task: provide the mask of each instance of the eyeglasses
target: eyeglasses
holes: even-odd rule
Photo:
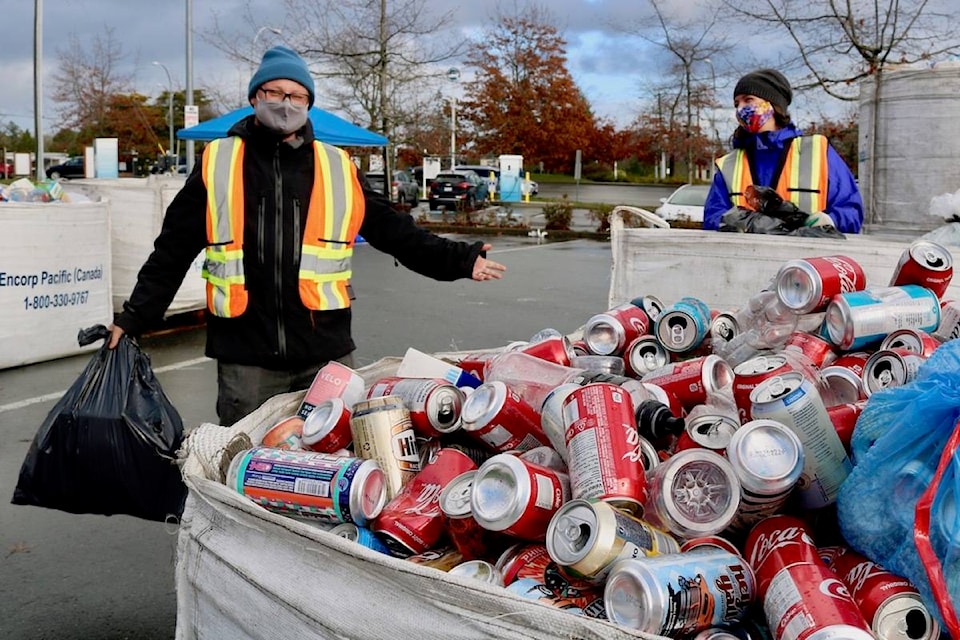
[[[309,95],[302,93],[288,93],[275,89],[260,88],[259,92],[263,94],[265,100],[269,102],[280,102],[288,98],[291,104],[297,106],[307,106],[309,102]]]

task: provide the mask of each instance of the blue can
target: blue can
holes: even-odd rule
[[[856,350],[878,343],[889,334],[900,329],[915,329],[931,333],[940,325],[940,303],[934,291],[918,285],[903,285],[899,286],[869,288],[863,291],[843,293],[834,296],[827,308],[824,323],[830,341],[843,351]]]
[[[692,297],[684,297],[662,311],[655,321],[654,334],[665,350],[675,353],[681,353],[690,351],[699,347],[708,334],[711,324],[711,314],[710,309],[702,300]]]
[[[365,527],[360,527],[352,523],[344,523],[333,528],[330,532],[336,535],[353,541],[372,550],[385,554],[390,555],[390,551],[383,541],[378,538],[373,531]]]

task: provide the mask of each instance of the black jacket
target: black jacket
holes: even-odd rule
[[[246,312],[236,318],[219,318],[207,312],[207,356],[229,363],[253,365],[271,369],[301,368],[339,358],[356,349],[351,334],[351,310],[309,311],[301,302],[298,287],[299,259],[314,170],[313,131],[310,121],[300,133],[304,143],[294,148],[255,123],[252,115],[235,125],[228,133],[245,139],[244,177],[245,195],[244,267],[249,300]],[[163,317],[196,255],[206,247],[206,190],[198,163],[168,208],[154,250],[140,270],[136,286],[114,323],[135,336]],[[444,239],[416,226],[411,216],[395,210],[383,195],[373,191],[361,176],[365,199],[365,215],[360,234],[374,247],[393,256],[408,269],[440,281],[471,277],[473,264],[481,252],[482,242],[471,244]]]

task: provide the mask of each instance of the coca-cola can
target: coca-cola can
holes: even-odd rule
[[[463,473],[477,468],[474,462],[465,454],[454,449],[440,449],[434,459],[412,478],[384,508],[371,528],[377,533],[394,555],[403,557],[424,552],[435,547],[444,533],[444,524],[439,502],[440,494],[448,484]]]
[[[639,436],[636,426],[632,399],[621,387],[605,383],[595,383],[573,390],[562,403],[566,446],[568,453],[571,493],[574,499],[602,499],[617,507],[633,512],[639,512],[645,499],[645,477],[640,463]]]
[[[684,297],[663,311],[655,321],[653,333],[667,351],[675,353],[684,353],[696,349],[705,339],[709,333],[712,321],[710,308],[702,300],[692,297]]]
[[[885,337],[879,345],[879,349],[904,349],[928,359],[939,346],[941,342],[931,334],[917,329],[898,329]]]
[[[303,424],[301,440],[305,449],[327,453],[331,453],[348,446],[352,439],[350,423],[352,411],[341,398],[331,398],[317,404],[307,417]]]
[[[376,460],[384,474],[388,500],[395,497],[403,485],[407,484],[421,468],[416,438],[408,412],[401,398],[394,396],[385,396],[357,402],[354,406],[351,418],[351,431],[356,453],[360,458]]]
[[[488,558],[503,548],[503,539],[500,535],[481,527],[473,517],[471,506],[472,485],[476,475],[476,470],[470,470],[459,475],[448,483],[441,493],[439,499],[439,505],[447,533],[453,545],[465,560]]]
[[[725,452],[741,485],[741,505],[730,529],[736,531],[746,531],[765,518],[778,512],[784,505],[801,475],[804,464],[804,448],[798,437],[787,426],[772,420],[754,420],[742,425],[733,436]]]
[[[863,374],[863,387],[865,395],[869,398],[874,392],[885,389],[902,386],[915,378],[920,365],[926,359],[922,356],[904,349],[881,349],[872,354],[865,364]]]
[[[740,422],[731,416],[725,415],[704,413],[692,419],[687,418],[684,430],[680,435],[675,448],[678,451],[693,448],[704,448],[725,455],[725,451],[731,439],[740,426]]]
[[[931,332],[932,336],[942,343],[956,338],[960,337],[960,301],[948,300],[941,301],[941,320],[936,329]]]
[[[928,240],[916,240],[906,249],[902,253],[890,280],[890,286],[896,286],[909,284],[918,285],[931,290],[939,298],[943,297],[952,279],[952,253],[946,247]]]
[[[517,350],[532,356],[564,366],[570,366],[571,359],[574,355],[572,343],[568,337],[561,335],[555,335],[542,338],[536,341],[532,341],[523,346],[519,347]]]
[[[739,509],[741,497],[740,485],[732,465],[722,456],[707,449],[689,449],[676,453],[660,463],[648,477],[648,498],[642,515],[646,521],[681,538],[689,538],[720,533],[729,526]]]
[[[712,354],[669,364],[643,376],[642,382],[657,385],[675,396],[686,411],[706,402],[709,395],[732,383],[734,374],[729,364],[717,355]]]
[[[851,441],[856,422],[866,405],[866,400],[857,400],[859,401],[830,406],[827,410],[831,421],[845,449],[849,454],[851,450]]]
[[[755,580],[753,572],[741,556],[717,549],[704,548],[691,553],[668,554],[651,557],[623,559],[616,562],[610,570],[604,590],[607,617],[613,622],[628,628],[659,636],[686,637],[716,625],[734,623],[746,614],[755,597]]]
[[[313,409],[322,401],[333,398],[341,398],[349,409],[364,397],[365,384],[363,378],[351,368],[339,362],[331,361],[319,369],[298,408],[296,415],[305,420]]]
[[[551,518],[559,507],[570,498],[569,479],[566,474],[528,462],[510,454],[497,454],[481,465],[474,479],[471,495],[471,509],[476,520],[483,528],[493,531],[499,531],[526,540],[543,541]]]
[[[594,315],[588,319],[583,328],[583,339],[591,353],[597,355],[619,355],[623,353],[626,346],[638,336],[649,333],[652,324],[648,315],[643,309],[629,303],[612,308],[604,313]]]
[[[834,255],[793,260],[786,262],[779,270],[775,279],[775,290],[780,301],[788,308],[799,314],[805,314],[824,310],[832,297],[838,294],[860,291],[866,287],[866,277],[861,266],[854,259],[841,255]]]
[[[515,450],[524,451],[549,443],[540,426],[540,417],[532,407],[502,381],[493,381],[482,384],[471,393],[464,403],[461,413],[462,430],[494,451],[502,452]]]
[[[654,527],[623,510],[615,508],[607,502],[595,500],[572,500],[561,507],[553,517],[547,531],[546,546],[551,558],[569,574],[601,584],[613,563],[620,559],[680,552],[679,545],[671,535]]]
[[[659,316],[665,309],[664,303],[657,297],[653,295],[641,295],[630,300],[630,304],[638,307],[645,311],[649,318],[651,323],[655,322]]]
[[[759,383],[778,374],[793,370],[792,366],[784,355],[776,354],[760,355],[745,361],[733,368],[733,381],[732,386],[734,402],[737,408],[741,423],[745,423],[751,419],[751,408],[750,395]]]
[[[728,342],[737,336],[741,331],[735,312],[718,312],[713,316],[710,329],[711,342],[715,345]]]
[[[402,398],[410,414],[412,425],[417,432],[426,437],[435,437],[455,431],[460,427],[462,406],[464,401],[464,394],[459,388],[443,379],[429,378],[384,377],[373,383],[367,391],[367,398],[381,397],[390,395]]]
[[[872,352],[862,351],[852,351],[840,355],[830,366],[846,368],[850,370],[859,377],[863,375],[863,370],[867,360],[870,356]]]
[[[623,356],[626,374],[633,377],[640,378],[650,372],[666,366],[670,361],[670,354],[660,343],[654,335],[646,334],[637,337],[627,345]]]
[[[761,598],[765,596],[772,580],[786,567],[799,563],[822,564],[818,550],[809,527],[803,520],[791,515],[779,514],[765,518],[752,527],[744,544],[744,557],[752,568],[757,580],[757,593]]]
[[[797,372],[788,372],[761,382],[751,394],[752,414],[755,419],[769,419],[782,423],[794,432],[803,444],[806,453],[803,472],[797,488],[802,507],[812,509],[827,506],[835,501],[841,485],[852,469],[852,465],[831,421],[819,393],[812,383]]]
[[[830,341],[843,351],[854,350],[878,343],[886,336],[899,328],[914,328],[929,332],[937,328],[940,321],[940,301],[931,290],[917,285],[903,285],[894,287],[880,287],[834,296],[827,308],[824,322]]]
[[[476,352],[470,352],[461,357],[457,365],[461,369],[468,374],[472,375],[482,382],[484,378],[485,369],[490,362],[502,354],[502,351],[478,351]]]
[[[590,355],[590,351],[585,341],[581,338],[582,339],[575,340],[571,342],[571,352],[577,356]]]
[[[924,604],[918,591],[908,580],[892,573],[860,554],[846,547],[820,548],[821,555],[828,567],[836,573],[844,583],[879,640],[934,640],[940,636],[940,626]]]
[[[809,360],[815,366],[821,368],[830,364],[837,358],[833,346],[830,342],[819,336],[810,333],[797,331],[793,333],[788,337],[783,349],[788,351],[793,350],[799,352]]]

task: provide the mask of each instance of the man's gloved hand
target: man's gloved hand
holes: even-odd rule
[[[807,227],[830,226],[836,227],[835,223],[829,215],[823,212],[816,212],[808,215],[804,224]]]

